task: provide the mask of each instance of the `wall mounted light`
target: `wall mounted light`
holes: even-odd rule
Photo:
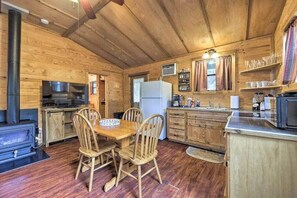
[[[218,54],[216,51],[217,50],[211,49],[207,51],[203,54],[202,58],[205,59],[213,58],[212,59],[218,58],[219,55]]]

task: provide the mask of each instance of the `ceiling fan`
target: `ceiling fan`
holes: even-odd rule
[[[79,1],[81,4],[89,19],[95,19],[96,17],[96,16],[93,10],[91,5],[90,4],[89,0],[79,0]],[[113,2],[122,6],[124,4],[124,0],[111,0],[109,1]]]

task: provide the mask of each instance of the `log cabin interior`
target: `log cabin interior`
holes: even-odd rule
[[[196,197],[243,197],[292,198],[297,196],[297,132],[297,0],[101,0],[0,0],[0,156],[0,197]]]

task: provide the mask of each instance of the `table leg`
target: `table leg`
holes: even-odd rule
[[[115,186],[116,182],[116,177],[113,177],[112,179],[107,182],[104,186],[104,192],[106,192],[113,188]],[[131,173],[137,169],[137,166],[136,166],[132,164],[127,163],[123,165],[123,170],[129,173]],[[127,176],[126,174],[122,173],[121,174],[120,181]]]
[[[107,182],[104,186],[104,191],[106,192],[113,188],[115,186],[116,182],[116,177],[113,177],[112,179]],[[138,168],[134,165],[127,163],[123,165],[123,170],[127,172],[131,173]],[[122,148],[128,147],[130,143],[130,137],[126,138],[125,138],[119,141],[119,147]],[[120,179],[120,181],[128,175],[123,174],[122,172]]]

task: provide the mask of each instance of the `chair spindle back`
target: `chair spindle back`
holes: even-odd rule
[[[151,157],[154,153],[157,147],[158,140],[164,124],[164,118],[163,116],[158,114],[154,114],[145,120],[141,125],[136,135],[136,139],[135,143],[134,152],[133,158],[144,159]]]
[[[101,114],[96,110],[88,107],[86,107],[82,109],[77,113],[84,115],[93,126],[97,123],[98,123],[101,118]]]
[[[83,149],[90,150],[97,152],[99,152],[99,148],[95,132],[94,131],[91,124],[85,116],[81,114],[77,113],[75,113],[73,117],[73,121],[75,129],[77,133],[80,144],[80,145]]]
[[[126,110],[122,118],[122,120],[126,120],[140,123],[143,121],[143,115],[142,111],[138,108],[130,108]]]

